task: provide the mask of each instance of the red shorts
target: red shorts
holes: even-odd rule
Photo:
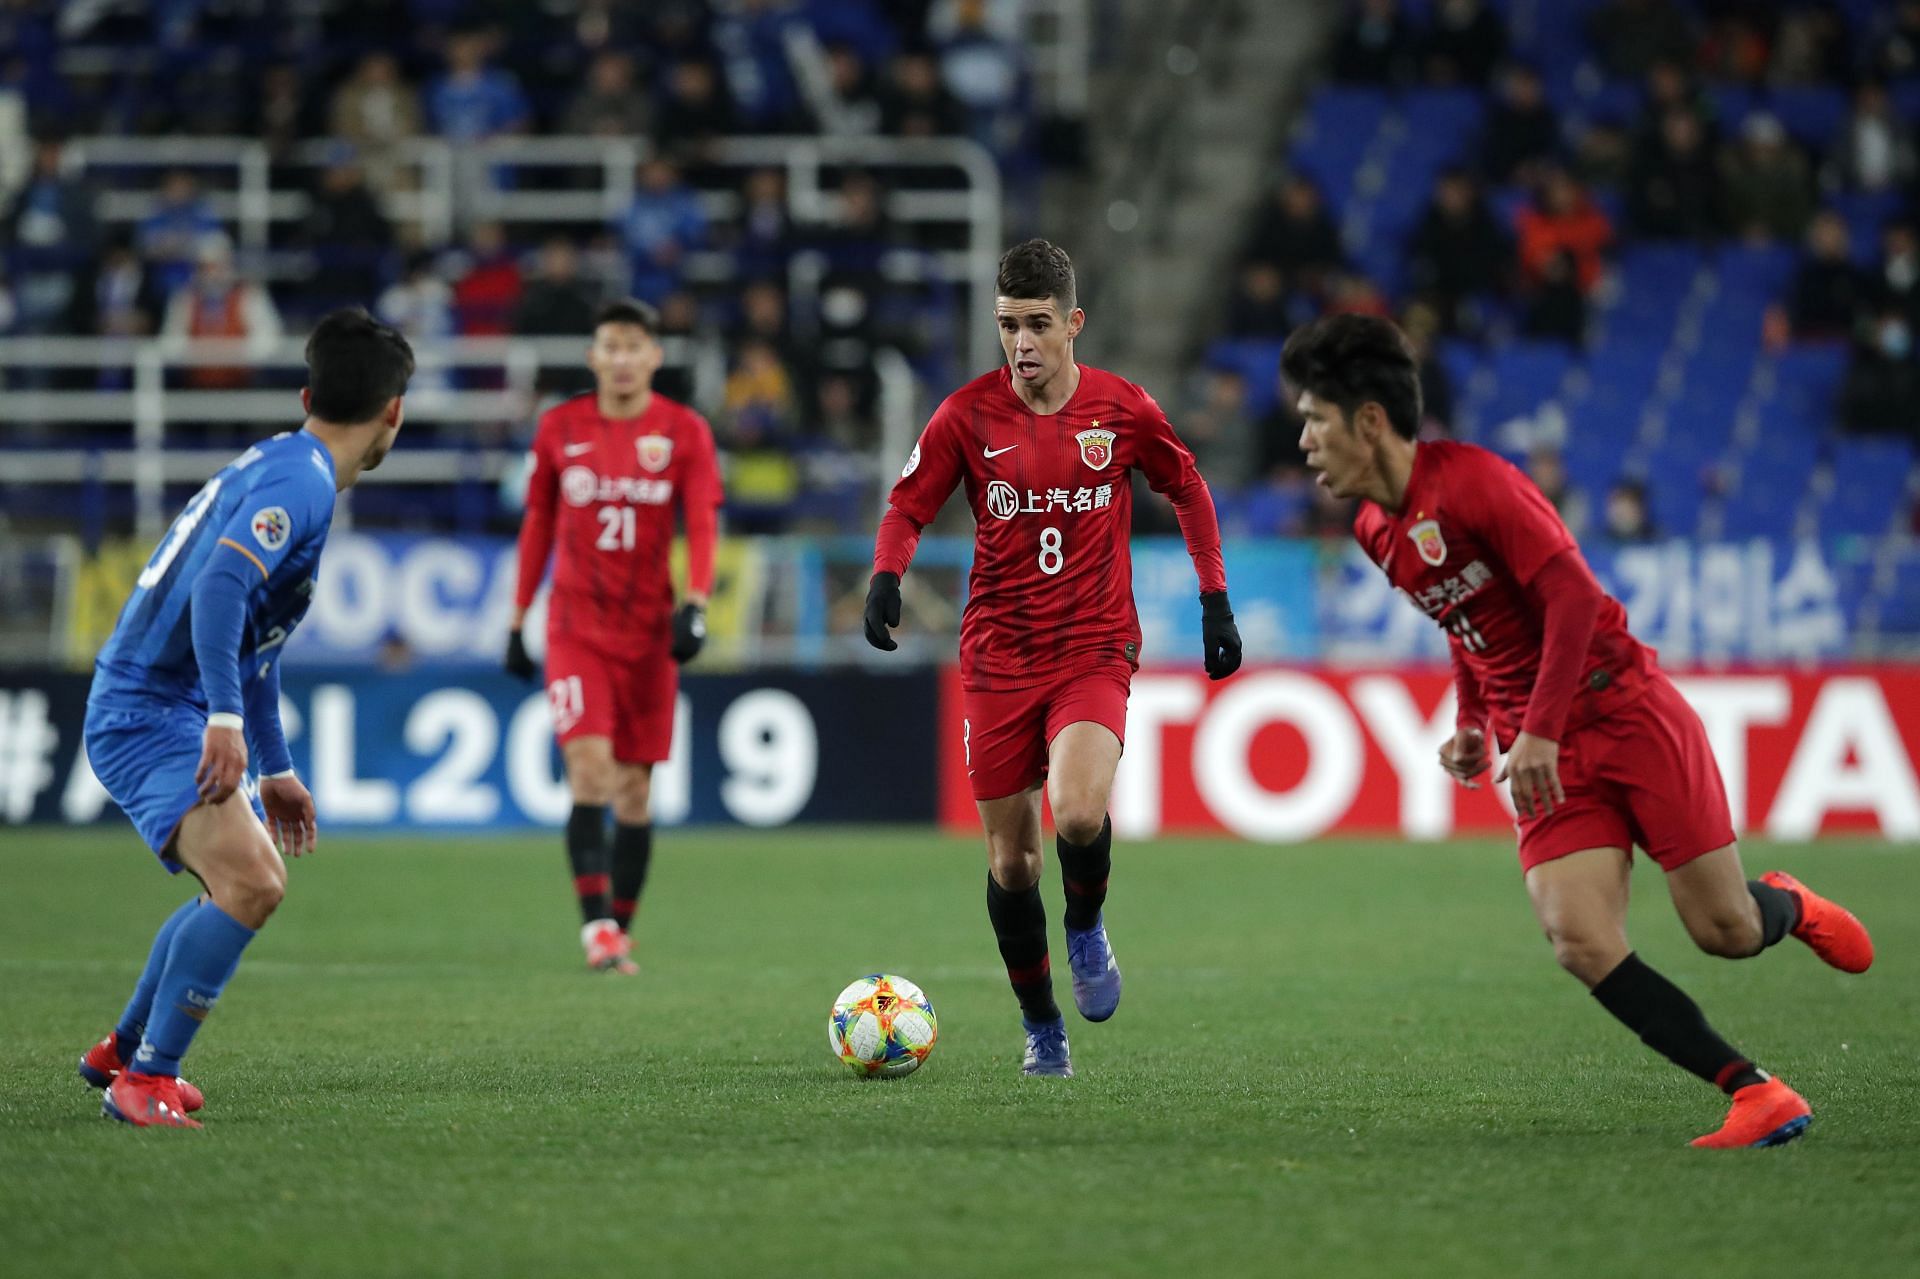
[[[646,646],[615,653],[583,638],[550,634],[546,662],[547,691],[557,740],[563,745],[580,736],[610,738],[615,761],[623,763],[658,763],[668,758],[671,747],[678,687],[678,667],[670,657],[666,628],[661,628],[656,640]]]
[[[1641,848],[1666,871],[1672,871],[1699,856],[1733,843],[1735,836],[1724,784],[1700,717],[1665,676],[1655,672],[1640,697],[1605,716],[1568,732],[1560,743],[1558,769],[1566,800],[1553,813],[1519,821],[1519,852],[1523,870],[1588,848]]]
[[[1116,663],[1068,675],[1052,683],[1010,691],[963,690],[965,755],[972,795],[979,802],[1024,792],[1047,776],[1050,742],[1069,724],[1085,721],[1107,726],[1124,745],[1126,717],[1132,672],[1130,664]]]

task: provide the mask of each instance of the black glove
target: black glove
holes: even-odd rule
[[[864,614],[864,630],[867,641],[874,647],[883,651],[894,651],[899,647],[888,630],[900,624],[901,612],[900,577],[887,571],[873,574],[866,600]]]
[[[703,647],[707,634],[707,629],[704,608],[701,604],[689,601],[680,605],[673,615],[673,635],[670,653],[675,662],[683,664],[697,656]]]
[[[510,630],[504,666],[508,673],[521,679],[530,681],[536,676],[536,666],[528,654],[524,644],[521,630],[517,627]]]
[[[1235,672],[1242,663],[1242,641],[1237,629],[1226,591],[1222,591],[1201,594],[1204,665],[1211,680],[1221,680]]]

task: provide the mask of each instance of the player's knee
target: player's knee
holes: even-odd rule
[[[286,889],[285,873],[277,858],[257,859],[230,875],[216,890],[216,900],[225,911],[245,926],[256,929],[262,926],[283,901]]]
[[[623,778],[618,787],[613,802],[615,822],[625,825],[644,825],[650,821],[650,783],[644,779]]]
[[[1556,960],[1564,970],[1590,986],[1606,975],[1619,961],[1623,954],[1621,940],[1571,924],[1557,924],[1549,922],[1546,928],[1546,935],[1553,948]]]
[[[1015,847],[1005,848],[996,847],[990,851],[990,872],[994,880],[1004,889],[1017,892],[1031,887],[1039,881],[1042,868],[1042,859],[1039,850]]]
[[[1106,820],[1105,806],[1089,802],[1081,802],[1055,808],[1055,828],[1060,837],[1071,844],[1084,846],[1090,844],[1098,838]]]
[[[597,805],[607,805],[613,803],[616,798],[612,766],[602,767],[594,764],[569,767],[568,782],[574,804]]]

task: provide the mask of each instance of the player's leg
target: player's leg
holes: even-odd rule
[[[987,909],[1009,980],[1020,1007],[1027,1040],[1023,1069],[1025,1074],[1070,1077],[1072,1073],[1063,1017],[1053,996],[1044,904],[1039,885],[1043,862],[1040,791],[1037,782],[1021,792],[978,802],[988,853]]]
[[[610,665],[596,649],[574,637],[550,633],[547,660],[547,691],[556,737],[561,747],[572,805],[564,834],[568,863],[582,919],[581,940],[589,967],[598,971],[613,967],[619,932],[611,918],[611,880],[607,822],[615,788],[614,735],[616,720],[615,688]]]
[[[1080,719],[1064,726],[1051,741],[1048,789],[1056,830],[1056,847],[1065,898],[1065,921],[1075,1006],[1088,1021],[1104,1021],[1113,1015],[1121,997],[1121,974],[1108,938],[1102,910],[1106,897],[1111,864],[1111,823],[1108,812],[1112,782],[1123,750],[1119,737],[1106,724]]]
[[[617,763],[613,806],[614,824],[612,847],[612,917],[620,933],[614,971],[629,975],[639,972],[631,957],[631,929],[650,866],[653,833],[650,819],[651,763],[622,763]]]
[[[631,960],[631,927],[647,877],[652,854],[651,781],[654,765],[670,757],[678,696],[678,667],[664,647],[657,647],[614,670],[616,718],[613,745],[616,770],[613,802],[614,830],[612,848],[612,916],[620,932],[617,972],[638,972]]]

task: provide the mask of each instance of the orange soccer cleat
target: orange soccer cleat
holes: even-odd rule
[[[125,1064],[118,1055],[116,1037],[111,1031],[107,1037],[95,1045],[80,1059],[78,1073],[91,1087],[106,1089],[122,1071]],[[204,1097],[200,1089],[181,1078],[178,1082],[182,1109],[189,1113],[203,1109]]]
[[[1849,973],[1862,973],[1870,967],[1874,958],[1873,942],[1866,929],[1852,913],[1841,906],[1812,892],[1792,876],[1780,871],[1769,871],[1761,876],[1762,882],[1793,894],[1799,902],[1801,919],[1791,933],[1811,948],[1818,957],[1831,966]]]
[[[1735,1090],[1731,1109],[1721,1129],[1695,1139],[1689,1144],[1694,1147],[1723,1149],[1782,1145],[1802,1135],[1811,1122],[1811,1109],[1805,1099],[1776,1077]]]
[[[588,923],[582,929],[581,940],[586,953],[586,962],[589,970],[630,975],[638,974],[638,966],[630,959],[631,943],[630,936],[609,918]]]
[[[124,1072],[115,1078],[103,1094],[102,1115],[138,1127],[169,1127],[199,1129],[205,1126],[186,1115],[178,1077]]]

